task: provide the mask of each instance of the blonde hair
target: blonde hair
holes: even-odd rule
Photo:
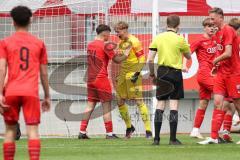
[[[235,29],[236,30],[238,30],[240,27],[240,20],[237,18],[233,18],[229,21],[229,25]]]
[[[129,26],[128,23],[127,23],[123,21],[119,21],[119,22],[115,24],[114,29],[115,30],[119,30],[128,29]]]

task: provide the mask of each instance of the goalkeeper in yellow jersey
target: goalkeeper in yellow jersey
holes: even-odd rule
[[[152,136],[151,128],[150,123],[150,118],[147,106],[146,105],[143,100],[142,89],[142,77],[140,73],[142,69],[145,64],[146,59],[143,50],[142,45],[138,38],[128,33],[128,25],[126,22],[120,21],[114,27],[115,32],[120,39],[119,44],[118,42],[119,50],[122,52],[130,47],[132,47],[128,58],[121,63],[120,73],[117,79],[117,84],[116,89],[119,109],[121,116],[125,123],[127,128],[126,131],[126,138],[130,138],[133,133],[135,129],[131,122],[130,116],[128,111],[128,107],[125,103],[125,100],[135,100],[140,112],[145,126],[146,132],[146,138],[151,138]]]

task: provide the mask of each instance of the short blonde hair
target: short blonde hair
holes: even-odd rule
[[[210,18],[207,18],[203,20],[202,25],[203,27],[210,26],[214,26],[214,24],[212,23]]]
[[[233,18],[229,21],[229,25],[235,29],[236,30],[238,30],[240,27],[240,20],[237,18]]]
[[[128,23],[127,23],[123,21],[119,21],[119,22],[115,24],[114,29],[115,30],[119,30],[128,29],[129,26]]]

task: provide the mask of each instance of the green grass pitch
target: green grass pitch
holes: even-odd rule
[[[185,144],[181,146],[168,146],[168,135],[161,136],[162,137],[160,146],[151,146],[152,140],[147,139],[143,138],[133,138],[128,140],[124,139],[114,140],[108,140],[101,138],[95,138],[90,140],[66,139],[42,139],[42,145],[41,160],[204,160],[224,160],[231,159],[229,160],[239,159],[240,155],[240,145],[236,145],[235,143],[231,144],[208,145],[202,146],[195,143],[199,140],[189,138],[188,135],[179,135],[178,138]],[[28,160],[27,149],[27,141],[24,139],[17,142],[17,149],[15,157],[15,160]],[[234,140],[236,141],[240,140],[240,135],[233,135]],[[1,155],[0,159],[2,159],[2,149],[1,147],[0,155]],[[2,139],[0,141],[2,144]]]

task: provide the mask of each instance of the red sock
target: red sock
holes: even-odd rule
[[[223,124],[224,118],[224,117],[226,113],[225,111],[220,111],[218,115],[218,132],[220,130]]]
[[[205,112],[207,110],[202,109],[198,109],[196,113],[194,124],[195,129],[196,128],[200,128],[204,118]]]
[[[229,131],[230,132],[232,124],[232,115],[226,114],[225,113],[224,120],[223,124],[224,123],[223,125],[223,129]]]
[[[40,150],[41,146],[40,141],[39,139],[30,139],[28,142],[28,149],[30,160],[39,160],[40,158]]]
[[[84,120],[82,120],[80,128],[81,133],[82,132],[86,132],[86,127],[87,129],[88,123],[90,121]]]
[[[109,122],[105,122],[106,133],[114,132],[113,131],[113,126],[112,121],[107,121]]]
[[[13,160],[14,159],[15,151],[15,143],[13,142],[8,142],[6,143],[7,142],[3,143],[3,150],[4,160]]]
[[[215,139],[219,138],[219,136],[218,131],[220,130],[224,117],[225,112],[221,110],[215,109],[214,109],[212,117],[212,121],[211,132],[211,138]]]

